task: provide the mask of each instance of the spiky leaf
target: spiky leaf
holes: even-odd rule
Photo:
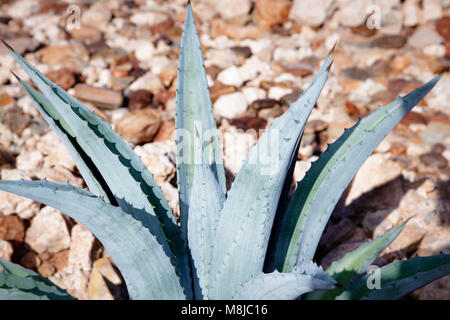
[[[150,214],[142,215],[147,224],[156,222],[154,228],[161,228],[169,240],[170,246],[176,261],[177,270],[181,275],[184,286],[189,292],[191,286],[190,266],[188,262],[188,254],[186,244],[166,199],[163,195],[160,188],[156,183],[152,175],[147,169],[140,158],[135,154],[131,148],[112,128],[80,102],[47,78],[5,43],[15,59],[41,91],[49,103],[53,107],[49,113],[52,119],[59,122],[64,129],[76,142],[83,151],[92,161],[94,168],[99,172],[123,210],[132,216],[139,215],[143,209]]]
[[[142,210],[140,219],[134,218],[125,212],[121,208],[110,205],[86,190],[76,188],[68,184],[63,184],[45,181],[2,181],[0,183],[0,190],[11,192],[34,200],[56,208],[79,222],[90,230],[102,243],[111,255],[126,281],[130,296],[134,299],[184,299],[185,297],[179,278],[171,261],[172,255],[165,236],[157,226],[158,222],[142,218],[148,213]]]
[[[331,52],[310,86],[306,89],[304,93],[282,116],[275,120],[270,129],[263,134],[257,144],[250,151],[249,156],[238,173],[230,190],[219,220],[213,258],[214,263],[213,270],[215,278],[211,291],[213,298],[228,299],[242,283],[262,272],[268,242],[278,202],[293,154],[297,148],[307,119],[326,81],[331,63]]]
[[[60,288],[47,279],[34,272],[19,265],[10,262],[0,257],[0,269],[4,269],[0,274],[0,300],[74,300],[74,298],[67,293],[66,290]]]
[[[380,268],[377,272],[370,273],[363,277],[352,286],[336,298],[340,300],[377,299],[384,300],[398,299],[411,292],[429,283],[450,273],[450,255],[439,254],[434,256],[424,257],[417,256],[408,260],[398,261],[398,260]],[[379,277],[380,283],[380,288],[369,289],[369,284],[371,287],[376,285],[375,277]]]
[[[404,228],[404,223],[390,230],[383,235],[378,237],[371,241],[361,245],[356,249],[348,253],[340,259],[332,263],[330,267],[325,271],[344,287],[329,291],[313,292],[307,295],[306,298],[314,300],[323,299],[333,299],[340,294],[356,275],[364,272],[371,263],[378,257],[381,252],[393,242]]]
[[[192,189],[195,167],[194,159],[195,155],[195,127],[199,132],[203,143],[208,153],[208,158],[215,161],[210,161],[213,172],[223,193],[226,193],[225,177],[220,143],[217,132],[203,60],[201,47],[194,21],[191,5],[188,3],[186,14],[179,58],[175,125],[176,145],[177,171],[180,211],[181,228],[185,231],[188,218],[190,196]]]
[[[309,264],[305,266],[300,266],[289,273],[280,273],[277,271],[270,273],[262,273],[245,283],[233,298],[239,300],[293,300],[305,293],[315,290],[319,290],[334,289],[336,281],[327,274],[320,268],[314,265]]]
[[[282,225],[277,244],[277,251],[275,257],[278,270],[286,272],[291,270],[296,263],[301,263],[313,259],[319,241],[330,215],[341,195],[357,171],[376,147],[394,127],[433,87],[442,75],[438,75],[426,84],[407,95],[399,98],[386,106],[381,107],[356,123],[352,128],[346,130],[333,144],[329,145],[325,152],[316,160],[298,185],[297,189],[291,199]]]

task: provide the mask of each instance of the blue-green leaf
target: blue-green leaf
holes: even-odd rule
[[[348,253],[340,259],[332,263],[330,267],[325,271],[344,287],[338,288],[330,291],[312,292],[305,297],[308,299],[314,300],[323,299],[333,299],[340,294],[351,281],[353,279],[363,272],[365,272],[368,266],[378,257],[380,253],[394,241],[404,228],[404,223],[390,230],[383,235],[378,237],[371,241],[361,245],[356,249]]]
[[[339,300],[353,300],[366,299],[387,300],[398,299],[415,290],[429,283],[450,273],[450,255],[439,254],[434,256],[424,257],[417,256],[409,260],[395,261],[363,277],[348,289],[336,298]],[[379,283],[380,287],[376,289],[376,278],[379,277]],[[375,287],[369,290],[369,285]]]
[[[241,284],[263,271],[263,266],[270,234],[279,199],[292,157],[300,140],[306,121],[319,96],[326,81],[331,63],[331,52],[310,86],[306,89],[304,93],[282,116],[275,120],[270,129],[263,134],[257,144],[250,151],[249,156],[238,173],[230,190],[219,220],[213,258],[213,267],[215,278],[212,288],[210,292],[215,299],[229,299]]]
[[[212,254],[215,243],[217,225],[222,205],[225,199],[225,195],[216,178],[213,169],[207,160],[200,144],[199,151],[202,151],[202,162],[195,165],[194,176],[190,201],[187,231],[188,235],[188,241],[194,266],[195,274],[198,279],[202,294],[203,299],[209,299],[208,290],[211,282],[212,274],[211,269],[212,263]],[[198,143],[201,144],[198,138]]]
[[[182,235],[166,199],[154,179],[141,160],[133,151],[129,145],[106,123],[76,99],[72,97],[54,83],[47,78],[5,43],[15,59],[41,91],[47,100],[53,107],[49,115],[60,123],[62,127],[76,142],[89,157],[94,165],[90,169],[99,172],[113,194],[116,200],[125,212],[133,216],[137,214],[148,220],[147,223],[159,223],[169,241],[171,249],[176,260],[177,271],[181,274],[185,289],[190,292],[192,286],[188,253],[185,239]],[[145,210],[148,214],[140,214]],[[192,293],[188,294],[190,298]]]
[[[301,263],[312,260],[319,241],[330,215],[341,195],[359,168],[376,147],[394,127],[433,87],[441,77],[440,74],[424,85],[405,96],[397,99],[386,106],[381,107],[356,123],[352,128],[345,130],[344,134],[333,143],[327,149],[311,167],[303,179],[299,183],[296,191],[290,201],[278,238],[275,258],[278,271],[289,272],[296,263]]]
[[[98,196],[102,196],[107,202],[110,198],[111,192],[101,176],[96,169],[91,160],[82,149],[77,142],[64,128],[65,127],[70,129],[70,126],[62,125],[56,118],[58,114],[54,108],[47,100],[47,99],[25,82],[18,79],[22,87],[33,102],[40,113],[56,133],[74,160],[82,176],[92,193]]]
[[[74,298],[67,293],[66,290],[60,288],[47,279],[34,272],[19,265],[10,262],[0,257],[0,266],[3,270],[0,274],[0,300],[74,300]]]
[[[172,257],[170,249],[157,221],[152,221],[134,218],[125,212],[121,208],[110,205],[86,190],[76,188],[68,184],[62,184],[45,181],[0,181],[0,190],[11,192],[34,200],[56,208],[79,222],[90,230],[102,243],[108,251],[124,277],[131,299],[185,299],[180,280],[171,261]]]
[[[201,47],[194,21],[191,5],[188,3],[186,14],[179,58],[175,127],[176,144],[177,172],[180,210],[180,218],[181,228],[185,231],[188,218],[190,196],[192,189],[195,166],[194,160],[195,152],[195,134],[194,127],[198,130],[209,159],[214,174],[223,193],[226,193],[225,177],[221,149],[212,107],[204,65]]]
[[[280,273],[277,271],[270,273],[261,273],[244,284],[238,291],[233,299],[240,300],[293,300],[305,293],[315,290],[325,290],[335,288],[336,281],[327,274],[321,268],[310,265],[305,269],[301,266],[288,273]]]

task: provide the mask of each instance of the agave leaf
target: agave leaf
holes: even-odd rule
[[[356,123],[352,128],[346,130],[313,164],[299,184],[297,189],[290,201],[278,238],[275,259],[278,271],[289,272],[296,263],[302,263],[313,259],[318,243],[332,211],[343,192],[359,168],[376,147],[394,127],[433,87],[442,76],[438,75],[423,86],[383,107],[381,107]]]
[[[0,274],[0,300],[73,300],[75,299],[64,290],[57,286],[47,279],[32,271],[24,268],[19,265],[10,262],[0,257],[0,265],[4,270]]]
[[[270,129],[262,135],[258,143],[250,151],[249,156],[238,173],[230,190],[219,220],[213,258],[213,272],[215,279],[210,291],[215,299],[229,299],[239,286],[262,271],[272,224],[280,196],[293,154],[297,147],[307,119],[326,81],[331,63],[331,52],[310,86],[304,93],[282,116],[275,120]]]
[[[214,170],[207,160],[204,153],[202,151],[202,163],[195,165],[194,178],[192,187],[189,207],[188,226],[187,230],[189,247],[191,251],[191,255],[194,262],[196,275],[198,279],[202,294],[202,299],[209,299],[208,288],[210,283],[212,259],[212,253],[215,242],[217,224],[225,197],[224,193],[215,176]],[[200,144],[200,150],[203,150]],[[198,138],[198,143],[201,144]]]
[[[411,259],[402,261],[395,261],[378,269],[379,273],[380,285],[380,289],[369,289],[367,284],[375,284],[372,280],[377,274],[367,274],[336,298],[340,300],[371,299],[385,300],[398,299],[411,292],[429,283],[450,273],[450,254],[441,254],[436,256],[422,257],[417,256]]]
[[[200,136],[208,154],[207,158],[215,161],[210,161],[213,172],[223,193],[226,194],[226,187],[221,148],[214,117],[200,43],[194,21],[191,5],[188,3],[181,44],[178,71],[178,80],[176,98],[176,108],[175,127],[176,141],[177,173],[179,196],[181,228],[185,231],[188,219],[189,204],[195,169],[195,135],[194,128],[200,131]]]
[[[77,142],[66,130],[62,124],[58,121],[58,113],[45,97],[25,82],[18,79],[22,87],[27,94],[29,96],[40,113],[57,134],[74,160],[82,176],[92,193],[105,199],[105,200],[110,202],[114,200],[111,191],[93,163],[92,161],[82,149]],[[70,127],[66,125],[65,127],[70,129]]]
[[[152,175],[147,169],[140,158],[136,155],[128,144],[101,119],[76,99],[72,97],[54,83],[47,78],[5,43],[13,57],[26,72],[43,94],[53,108],[49,110],[49,114],[54,120],[58,120],[64,130],[77,142],[80,147],[91,159],[94,167],[90,168],[99,172],[123,210],[133,216],[138,215],[137,219],[143,218],[149,221],[145,223],[158,223],[169,240],[170,246],[176,261],[177,270],[181,275],[186,291],[192,287],[188,259],[187,246],[166,199],[163,195],[160,188],[156,183]],[[142,209],[150,214],[141,215]],[[153,219],[156,215],[157,220]]]
[[[76,188],[68,184],[62,184],[45,181],[0,181],[0,190],[11,192],[18,195],[23,196],[56,208],[84,225],[100,240],[112,257],[125,279],[130,296],[134,299],[185,299],[179,278],[171,261],[172,256],[164,234],[159,227],[158,221],[151,221],[141,218],[148,213],[143,211],[140,220],[134,218],[118,207],[110,205],[86,190]]]
[[[301,266],[288,273],[280,273],[277,271],[270,273],[261,273],[244,284],[238,291],[233,299],[240,300],[293,300],[305,293],[315,290],[325,290],[335,288],[336,281],[327,274],[320,268],[316,266],[308,265],[307,267]]]
[[[330,267],[325,271],[344,287],[348,285],[354,277],[365,271],[370,264],[378,257],[380,253],[394,241],[404,228],[405,224],[401,224],[382,235],[367,243],[363,244],[356,249],[348,253],[340,259],[332,263]],[[341,287],[330,291],[312,292],[305,296],[308,299],[314,300],[325,299],[333,299],[345,290]]]

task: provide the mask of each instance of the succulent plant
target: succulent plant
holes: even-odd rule
[[[379,269],[381,288],[372,289],[366,284],[370,275],[364,272],[375,259],[402,231],[404,224],[398,226],[344,256],[324,271],[312,261],[321,235],[339,198],[359,168],[375,148],[394,127],[433,87],[443,74],[438,75],[423,86],[362,118],[326,149],[314,163],[289,199],[288,194],[299,145],[306,122],[326,81],[332,62],[333,50],[328,54],[313,81],[300,98],[262,135],[237,174],[231,188],[227,191],[220,145],[210,99],[200,43],[195,26],[192,10],[188,3],[179,61],[176,121],[177,174],[181,220],[177,221],[153,176],[128,144],[101,119],[47,78],[11,48],[10,52],[41,92],[18,78],[19,82],[40,113],[55,131],[74,159],[89,189],[47,181],[0,181],[0,189],[27,197],[57,209],[87,227],[105,246],[123,275],[131,299],[331,299],[396,299],[450,272],[450,255],[440,255],[393,262]],[[0,258],[0,299],[72,299],[67,293],[36,273]]]

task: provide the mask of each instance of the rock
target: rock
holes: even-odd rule
[[[70,70],[66,68],[61,68],[61,69],[54,71],[53,71],[46,73],[46,75],[49,79],[57,84],[63,88],[61,89],[67,90],[75,85],[76,81],[74,73]]]
[[[115,124],[115,130],[125,139],[135,144],[139,144],[152,141],[157,132],[159,128],[161,123],[161,119],[159,113],[152,109],[139,109],[131,112],[118,120]]]
[[[205,63],[206,67],[216,66],[221,69],[225,69],[239,64],[239,59],[235,52],[229,48],[221,49],[211,48],[206,51],[206,59]]]
[[[0,212],[6,215],[10,215],[14,213],[18,215],[21,219],[29,219],[34,216],[39,212],[41,206],[38,202],[9,193],[1,191],[0,194]],[[18,180],[22,179],[27,180],[31,180],[32,177],[29,173],[15,169],[1,169],[1,176],[2,180]]]
[[[352,67],[342,70],[342,72],[347,78],[357,80],[364,81],[371,77],[371,75],[369,71],[356,67]]]
[[[170,181],[175,175],[176,169],[174,165],[171,160],[173,154],[175,150],[174,142],[172,139],[171,141],[159,142],[148,143],[141,146],[136,146],[134,149],[135,153],[141,158],[144,164],[154,176],[155,180],[159,185],[163,185],[166,181]]]
[[[344,106],[347,113],[350,117],[359,117],[362,115],[360,110],[359,109],[356,105],[349,101],[347,101]]]
[[[265,99],[260,99],[253,101],[252,105],[251,103],[251,108],[257,110],[274,107],[278,105],[278,100],[267,98]]]
[[[341,220],[336,224],[331,224],[329,223],[324,232],[322,236],[319,244],[324,250],[329,251],[338,245],[352,236],[354,232],[356,227],[350,219],[345,218]]]
[[[173,141],[174,139],[175,126],[175,122],[172,120],[168,120],[170,121],[162,121],[161,125],[156,135],[153,140],[154,142]]]
[[[140,77],[129,86],[130,90],[134,91],[142,89],[147,90],[155,94],[164,89],[164,86],[159,77],[151,72],[147,72],[142,76]]]
[[[220,72],[217,77],[217,80],[223,83],[223,84],[238,87],[242,86],[244,79],[242,79],[241,75],[238,68],[236,66],[232,66]]]
[[[23,151],[17,156],[16,161],[16,165],[17,169],[26,171],[28,170],[32,171],[36,171],[40,169],[42,167],[44,158],[41,152],[37,150],[33,150],[31,151]]]
[[[27,113],[26,113],[20,108],[15,106],[7,109],[2,112],[3,120],[2,122],[14,133],[21,135],[24,130],[29,126],[32,121],[32,117]]]
[[[268,93],[268,97],[272,99],[279,100],[283,97],[287,95],[292,93],[293,90],[290,88],[275,86],[274,86],[270,88]]]
[[[142,90],[138,90],[130,92],[127,96],[128,100],[128,109],[132,111],[137,109],[141,109],[152,106],[151,105],[153,100],[153,95],[150,91],[141,89]]]
[[[446,158],[440,153],[434,152],[429,152],[431,153],[422,154],[419,158],[421,162],[425,165],[429,167],[440,169],[444,169],[448,167],[448,162]]]
[[[62,288],[67,290],[69,294],[78,299],[84,300],[88,299],[87,289],[88,285],[89,273],[78,268],[70,265],[68,265],[60,271],[56,272],[53,276],[49,277],[51,281]]]
[[[444,38],[446,42],[450,41],[450,17],[447,16],[440,19],[436,22],[436,30],[442,38]]]
[[[273,26],[285,23],[288,19],[290,10],[292,5],[292,2],[285,0],[278,1],[264,0],[256,0],[254,6],[254,12],[253,16],[254,22],[264,28],[269,29]]]
[[[7,241],[23,242],[25,233],[25,228],[24,224],[21,219],[15,215],[11,215],[7,216],[0,213],[0,239]]]
[[[88,298],[92,300],[113,300],[116,298],[124,298],[123,292],[118,287],[122,282],[120,277],[116,270],[111,263],[108,258],[101,258],[94,262],[93,270],[89,278],[88,293]],[[111,287],[114,287],[112,293],[110,290]]]
[[[38,268],[38,273],[42,276],[48,278],[52,276],[56,273],[57,270],[55,266],[49,262],[48,261],[44,261]]]
[[[406,44],[407,40],[403,35],[387,35],[379,37],[371,42],[371,46],[386,49],[396,49],[401,48]]]
[[[23,54],[28,51],[33,51],[39,46],[39,42],[35,39],[34,38],[20,37],[16,37],[14,38],[5,40],[7,41],[8,45],[12,47],[15,51],[16,52],[21,55],[25,55]],[[7,55],[9,55],[9,52],[5,46],[1,45],[0,46],[0,56]]]
[[[252,55],[252,50],[247,46],[235,46],[230,48],[233,53],[239,57],[240,57],[243,59],[247,59],[251,57]]]
[[[426,127],[421,133],[420,136],[423,141],[431,144],[444,143],[448,148],[450,145],[450,124],[445,123],[441,122],[430,122]]]
[[[312,74],[314,70],[314,67],[309,64],[301,62],[297,62],[299,63],[293,63],[286,66],[285,67],[284,71],[288,73],[292,74],[295,76],[301,77],[305,77]]]
[[[2,93],[0,93],[0,108],[11,105],[15,103],[15,99],[8,94],[9,93],[4,92]]]
[[[29,251],[22,256],[20,260],[20,265],[28,269],[36,269],[41,263],[39,256],[34,252],[33,251]]]
[[[214,105],[214,113],[218,116],[228,118],[232,118],[246,111],[248,106],[245,96],[240,92],[224,95],[218,98]]]
[[[77,223],[71,230],[71,234],[70,249],[68,253],[68,264],[79,268],[85,271],[90,271],[92,267],[93,262],[92,260],[95,256],[95,243],[96,239],[89,230]],[[98,244],[97,246],[97,252],[98,250]]]
[[[164,12],[154,11],[147,11],[145,12],[138,12],[134,14],[130,17],[130,22],[131,22],[139,26],[149,25],[151,26],[155,26],[166,21],[168,19],[168,15]]]
[[[87,44],[90,44],[101,40],[102,39],[102,35],[101,31],[94,27],[93,27],[86,25],[80,27],[82,28],[75,28],[71,30],[70,31],[71,36],[75,39],[83,42]]]
[[[63,65],[68,68],[72,70],[76,70],[81,71],[84,67],[84,63],[88,61],[89,55],[87,49],[83,46],[79,44],[72,44],[68,46],[48,46],[38,51],[41,56],[41,61],[46,64],[53,66]]]
[[[107,25],[112,16],[111,12],[106,8],[103,7],[99,5],[100,6],[92,6],[87,10],[82,12],[82,25],[85,25],[102,29],[104,29]]]
[[[323,131],[327,129],[328,127],[328,123],[322,120],[315,119],[308,121],[306,124],[304,132],[306,134],[310,134]]]
[[[353,33],[363,37],[371,37],[375,35],[377,33],[377,29],[370,29],[368,28],[366,23],[360,24],[362,25],[351,27],[352,34]]]
[[[267,120],[263,119],[264,118],[247,116],[246,117],[236,118],[232,119],[230,123],[232,125],[239,129],[246,131],[250,129],[257,131],[265,129],[265,128],[267,124]]]
[[[425,125],[427,124],[427,120],[426,119],[422,114],[412,111],[411,111],[399,122],[402,124],[408,126],[412,124],[420,124]]]
[[[236,87],[229,85],[224,84],[220,81],[216,81],[212,87],[210,89],[210,94],[212,102],[213,103],[221,96],[229,94],[236,92]]]
[[[423,19],[426,21],[430,21],[438,19],[442,17],[442,9],[441,5],[442,1],[438,0],[423,0],[422,2],[422,6],[423,10],[422,11],[423,15]]]
[[[289,18],[301,24],[305,24],[313,27],[317,27],[324,23],[326,18],[329,16],[333,8],[332,1],[324,0],[318,0],[313,2],[306,0],[294,0],[293,5],[290,11]]]
[[[373,154],[368,158],[355,175],[345,202],[346,206],[363,194],[394,179],[400,175],[402,168],[398,163],[391,160],[388,154]]]
[[[2,258],[6,260],[11,261],[11,258],[14,250],[12,246],[9,242],[2,239],[0,239],[0,258]],[[1,266],[0,269],[1,271]]]
[[[239,130],[228,130],[223,132],[223,143],[224,165],[232,174],[236,174],[239,170],[241,168],[242,164],[247,157],[250,149],[256,142],[256,135],[249,133],[245,133]]]
[[[294,92],[286,94],[280,98],[280,102],[285,106],[289,106],[293,103],[298,100],[298,99],[302,93],[302,91],[294,91]]]
[[[250,104],[254,101],[260,99],[264,99],[266,96],[266,91],[263,89],[255,87],[244,87],[242,90],[242,92],[245,96],[248,104]]]
[[[446,301],[450,300],[450,275],[446,276],[436,280],[425,286],[413,292],[411,295],[415,298],[419,300],[446,300]]]
[[[96,87],[84,84],[77,84],[74,89],[75,89],[74,94],[78,99],[87,101],[92,103],[99,107],[109,109],[114,109],[118,108],[122,105],[123,99],[122,95],[120,92],[108,89]]]
[[[402,8],[403,16],[403,24],[407,27],[412,27],[416,26],[419,22],[419,19],[421,14],[419,5],[418,0],[406,0],[403,4]]]
[[[359,26],[364,24],[369,13],[368,11],[369,5],[370,7],[369,1],[353,0],[340,0],[336,2],[338,3],[339,9],[336,13],[336,17],[340,24],[347,27],[354,27]]]
[[[248,14],[251,8],[252,2],[249,0],[229,0],[226,6],[222,6],[218,11],[222,18],[226,20],[234,19],[238,19],[239,17],[244,16]]]
[[[65,220],[59,211],[50,207],[44,207],[33,219],[29,228],[26,230],[25,241],[35,252],[41,253],[47,251],[55,253],[68,248],[70,244],[70,237]]]
[[[160,72],[159,76],[164,86],[168,88],[174,83],[176,82],[177,76],[177,69],[176,65],[171,65],[166,67]]]
[[[417,30],[408,38],[408,40],[407,44],[416,49],[421,50],[427,46],[435,44],[439,44],[444,41],[443,40],[439,33],[433,29],[427,28],[421,28]]]

